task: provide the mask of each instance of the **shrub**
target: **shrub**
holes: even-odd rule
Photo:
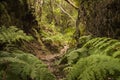
[[[69,80],[106,80],[110,79],[119,80],[120,78],[120,73],[119,75],[120,69],[120,42],[117,40],[109,38],[104,38],[106,37],[101,38],[97,37],[99,38],[94,38],[89,40],[85,43],[84,43],[82,47],[69,52],[68,53],[64,55],[63,59],[61,60],[61,64],[64,60],[65,61],[67,62],[63,64],[67,64],[68,66],[64,68],[64,69],[68,71],[68,74],[66,79]]]
[[[2,80],[4,78],[7,80],[27,80],[31,79],[34,80],[32,79],[37,80],[55,80],[55,78],[47,69],[46,65],[41,62],[41,61],[31,54],[23,52],[24,51],[16,50],[15,50],[13,51],[8,52],[4,51],[0,51],[0,79]]]

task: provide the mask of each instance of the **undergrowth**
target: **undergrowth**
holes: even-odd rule
[[[18,42],[21,42],[22,40],[27,41],[33,40],[33,37],[31,36],[26,35],[23,31],[24,30],[19,29],[15,26],[9,26],[9,28],[8,28],[4,26],[0,27],[0,44],[6,43],[9,44],[14,44]]]
[[[47,66],[42,63],[41,61],[31,54],[23,52],[24,51],[17,50],[12,51],[8,52],[4,51],[0,51],[0,80],[4,80],[3,78],[5,78],[5,80],[29,80],[29,79],[36,80],[55,80],[55,77],[47,70]]]
[[[3,26],[1,27],[0,28],[0,46],[2,46],[2,48],[0,50],[0,80],[55,80],[55,78],[53,74],[49,72],[46,65],[42,63],[42,61],[37,58],[33,55],[29,53],[27,53],[23,51],[16,47],[17,44],[20,47],[18,44],[19,43],[21,43],[23,41],[31,41],[33,39],[32,36],[29,36],[24,33],[23,30],[21,30],[15,27],[16,26],[11,26],[8,28],[7,28]]]
[[[80,40],[83,40],[81,45],[82,45],[82,47],[75,49],[71,51],[68,51],[61,60],[59,64],[63,64],[68,66],[63,69],[67,72],[67,80],[110,80],[119,80],[120,78],[120,73],[119,75],[120,69],[120,41],[115,39],[108,38],[102,37],[104,38],[95,38],[91,39],[87,37],[86,38],[86,39],[81,38]]]
[[[43,26],[40,34],[41,34],[43,42],[44,41],[49,41],[47,42],[51,41],[53,43],[64,45],[65,43],[72,44],[73,41],[74,43],[72,36],[74,32],[74,29],[72,28],[65,29],[64,32],[61,32],[60,28],[58,25],[57,27],[53,24],[55,23],[50,23],[52,24],[47,24]]]
[[[67,76],[67,80],[110,80],[108,79],[113,80],[120,80],[120,73],[119,75],[120,71],[120,60],[116,58],[114,58],[110,56],[95,54],[97,55],[92,55],[88,57],[84,58],[82,58],[72,67]]]

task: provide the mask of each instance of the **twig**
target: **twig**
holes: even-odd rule
[[[71,5],[73,7],[78,10],[79,8],[69,0],[64,0]]]
[[[76,20],[66,11],[65,11],[61,5],[57,4],[58,7],[66,14],[75,22]]]

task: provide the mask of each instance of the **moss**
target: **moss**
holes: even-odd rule
[[[2,0],[4,1],[0,1],[0,14],[1,12],[0,17],[0,26],[4,25],[5,26],[9,26],[13,25],[18,27],[22,29],[27,33],[30,33],[32,31],[32,27],[37,26],[37,22],[35,17],[32,13],[31,9],[28,7],[32,4],[27,2],[29,0]]]
[[[10,16],[7,11],[6,6],[6,2],[2,2],[4,3],[0,3],[0,17],[1,21],[0,19],[0,25],[3,24],[4,25],[8,25],[6,26],[10,25],[11,21]]]
[[[79,11],[79,15],[81,18],[80,22],[81,21],[84,25],[85,24],[88,31],[89,32],[97,36],[102,36],[100,37],[105,36],[114,38],[118,38],[119,35],[120,37],[120,32],[118,33],[117,34],[119,27],[120,29],[120,8],[119,4],[120,6],[120,1],[118,0],[82,0],[82,2],[80,4]]]

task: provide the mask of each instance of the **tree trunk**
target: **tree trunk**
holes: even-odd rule
[[[85,1],[84,1],[80,3],[80,7],[79,7],[81,10],[79,15],[81,16],[81,21],[80,19],[81,23],[84,23],[82,24],[86,25],[86,29],[91,33],[96,36],[104,37],[102,36],[114,38],[119,38],[120,34],[120,0],[95,0],[87,1],[89,0]],[[85,15],[80,15],[83,14]]]
[[[0,26],[4,25],[5,26],[7,27],[12,26],[16,26],[24,30],[24,32],[29,33],[27,34],[31,33],[33,27],[37,26],[38,25],[36,19],[35,15],[32,13],[34,13],[34,9],[32,8],[31,7],[30,0],[4,0],[0,1]]]

